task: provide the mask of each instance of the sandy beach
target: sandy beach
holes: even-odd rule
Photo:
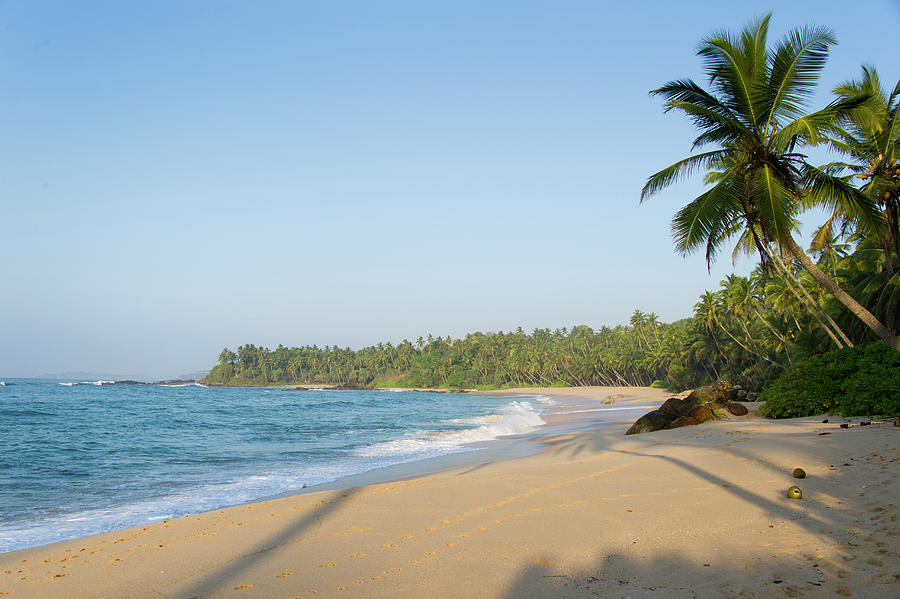
[[[900,595],[900,483],[900,429],[887,421],[840,429],[838,416],[770,421],[753,414],[669,431],[625,436],[630,419],[597,426],[596,418],[603,399],[614,398],[614,406],[659,403],[670,395],[660,389],[594,388],[523,390],[562,397],[566,402],[529,441],[539,451],[503,460],[489,451],[468,453],[465,463],[434,473],[385,482],[331,489],[230,508],[53,545],[0,554],[0,595],[17,598],[176,598],[209,597],[311,599],[366,597],[490,598],[601,597],[895,597]],[[802,487],[804,499],[789,500],[784,493],[793,483]],[[804,467],[809,477],[796,481],[790,474],[795,467]]]

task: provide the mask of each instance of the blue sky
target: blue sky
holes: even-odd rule
[[[167,376],[211,366],[223,346],[333,344],[356,347],[426,334],[460,336],[467,332],[626,323],[634,308],[657,312],[665,322],[689,315],[698,295],[734,269],[743,273],[753,266],[745,260],[734,267],[726,254],[708,275],[702,256],[682,258],[673,253],[668,224],[674,212],[701,189],[699,181],[679,185],[639,206],[638,193],[648,175],[689,153],[692,130],[683,117],[664,113],[647,91],[673,78],[703,76],[695,50],[701,37],[721,28],[735,29],[772,10],[771,41],[792,27],[809,23],[830,26],[839,38],[822,80],[820,105],[836,82],[857,76],[861,62],[874,64],[889,84],[900,78],[896,41],[900,36],[900,3],[878,0],[858,5],[832,1],[775,3],[385,2],[0,2],[0,339],[0,376],[27,376],[69,369]]]

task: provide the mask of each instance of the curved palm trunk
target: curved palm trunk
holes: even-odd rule
[[[781,269],[784,282],[794,295],[807,310],[810,314],[835,343],[839,349],[845,346],[836,336],[832,329],[821,320],[817,312],[821,313],[841,336],[849,347],[854,347],[842,330],[808,293],[800,282],[783,262],[780,257],[771,252],[767,253],[774,263]],[[791,282],[792,279],[804,294],[805,300],[800,294]],[[797,322],[798,330],[802,327]]]
[[[797,244],[789,234],[783,242],[790,251],[801,263],[810,274],[818,282],[849,310],[861,320],[882,339],[895,350],[900,352],[900,339],[889,329],[869,312],[866,308],[848,294],[822,271],[805,253]]]
[[[778,367],[783,369],[784,366],[775,362],[769,358],[745,345],[740,341],[729,331],[726,328],[718,319],[715,319],[721,330],[727,334],[731,339],[747,352],[765,360]]]
[[[793,363],[789,349],[789,342],[783,335],[779,334],[776,330],[766,319],[758,309],[754,309],[754,313],[758,316],[763,323],[782,344],[785,349],[786,356],[789,364],[793,369]]]

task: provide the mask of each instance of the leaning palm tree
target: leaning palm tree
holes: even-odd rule
[[[769,262],[771,245],[777,245],[800,262],[816,281],[895,349],[900,352],[900,341],[890,330],[832,280],[805,254],[793,237],[804,201],[842,205],[865,220],[877,219],[877,209],[870,199],[828,169],[815,168],[800,151],[804,146],[824,143],[840,117],[861,108],[867,98],[838,99],[821,110],[804,114],[804,106],[811,97],[835,36],[826,28],[808,27],[792,31],[770,51],[766,46],[770,14],[751,24],[736,37],[724,31],[703,40],[698,55],[703,59],[711,91],[688,79],[671,81],[651,93],[666,98],[666,111],[676,109],[686,113],[700,132],[693,145],[694,149],[713,144],[715,149],[690,156],[650,176],[640,195],[642,202],[660,190],[700,169],[706,169],[709,189],[680,210],[673,219],[672,228],[676,249],[684,255],[705,247],[707,260],[710,264],[723,244],[738,235],[738,244],[757,251],[765,264]]]

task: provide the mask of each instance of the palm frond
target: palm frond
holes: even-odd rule
[[[721,92],[721,98],[727,98],[726,106],[743,120],[745,124],[752,127],[757,122],[759,111],[759,81],[765,77],[765,44],[771,15],[767,15],[752,24],[743,31],[739,41],[726,32],[721,32],[705,39],[701,44],[698,54],[704,62],[711,84]]]
[[[799,117],[772,134],[771,138],[773,147],[781,151],[785,150],[795,144],[809,144],[814,145],[825,142],[830,141],[829,133],[836,131],[838,121],[854,109],[859,107],[868,100],[868,96],[859,96],[846,100],[836,100],[824,108],[804,116]]]
[[[804,169],[803,178],[805,192],[802,204],[804,208],[810,208],[814,206],[823,206],[848,218],[861,222],[867,225],[874,225],[879,217],[879,211],[876,204],[869,195],[864,193],[852,185],[846,177],[837,176],[827,171],[807,164]]]
[[[790,32],[773,50],[770,55],[771,72],[766,91],[767,112],[765,130],[777,125],[779,118],[795,118],[801,114],[802,108],[813,93],[821,71],[824,67],[828,56],[829,47],[837,42],[832,31],[823,27],[805,27]]]
[[[680,179],[689,176],[698,168],[706,166],[712,161],[721,157],[727,151],[723,150],[717,150],[696,155],[683,159],[664,169],[650,176],[641,193],[640,202],[642,202],[660,190]]]
[[[669,110],[677,108],[687,114],[694,123],[703,133],[695,139],[692,149],[696,148],[712,141],[719,142],[737,139],[752,132],[743,125],[741,121],[702,106],[686,102],[672,101],[666,109]]]
[[[735,188],[738,177],[730,172],[710,189],[679,210],[673,219],[671,227],[676,249],[681,255],[687,255],[706,245],[710,238],[716,238],[732,222],[741,215],[740,205]]]
[[[671,110],[671,102],[686,102],[698,105],[725,115],[733,116],[729,108],[723,104],[716,98],[692,80],[688,79],[669,81],[659,88],[650,91],[650,95],[662,95],[668,100],[666,111]]]

